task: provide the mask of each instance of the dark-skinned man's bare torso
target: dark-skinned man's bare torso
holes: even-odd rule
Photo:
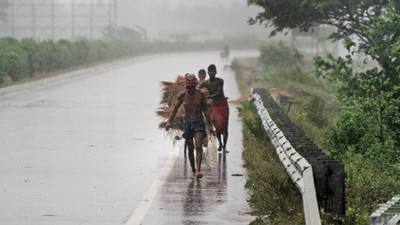
[[[209,96],[207,96],[207,99],[212,99],[210,111],[212,117],[213,123],[216,129],[216,134],[219,145],[218,151],[224,150],[224,152],[230,152],[226,150],[226,145],[228,137],[229,109],[228,103],[224,93],[223,87],[224,85],[224,80],[216,77],[217,72],[214,64],[211,64],[208,68],[208,73],[210,78],[196,87],[200,89],[206,87],[209,92]],[[223,136],[223,143],[221,139],[222,134]]]
[[[206,102],[205,94],[200,90],[195,89],[194,93],[190,94],[187,90],[181,92],[178,96],[178,101],[182,101],[185,111],[185,118],[188,120],[195,120],[199,119],[203,117],[203,110],[205,109],[206,105],[205,106]]]
[[[219,100],[222,100],[226,98],[224,94],[223,86],[224,82],[223,79],[219,78],[214,78],[213,80],[209,79],[200,84],[198,87],[200,90],[202,87],[206,87],[208,90],[210,94],[210,96],[206,97],[217,101]]]

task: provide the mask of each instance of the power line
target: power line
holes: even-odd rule
[[[67,3],[60,3],[53,0],[12,0],[6,12],[8,17],[6,22],[0,23],[0,36],[11,36],[17,38],[43,38],[56,40],[57,39],[70,39],[74,40],[78,37],[84,37],[90,39],[100,39],[104,29],[109,26],[117,26],[117,0],[91,0],[86,2],[71,0]]]

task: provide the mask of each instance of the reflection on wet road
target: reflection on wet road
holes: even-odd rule
[[[178,159],[175,165],[160,192],[160,209],[172,219],[169,224],[175,224],[178,217],[182,219],[182,224],[202,224],[202,220],[204,223],[204,216],[211,214],[216,210],[218,205],[224,204],[227,200],[227,173],[226,168],[227,158],[226,154],[218,153],[209,149],[209,150],[204,153],[205,159],[202,164],[204,177],[200,180],[190,179],[191,171],[190,164],[187,157],[182,156],[182,159]]]
[[[230,138],[228,145],[230,153],[221,153],[216,151],[216,140],[209,143],[208,148],[204,147],[202,170],[204,177],[200,180],[196,180],[190,179],[191,173],[190,163],[182,143],[178,143],[179,152],[175,164],[157,196],[151,208],[145,217],[141,224],[143,225],[158,224],[164,224],[168,225],[177,224],[186,224],[184,225],[201,224],[213,225],[220,224],[248,224],[252,218],[244,213],[247,211],[246,196],[244,188],[245,178],[242,176],[235,176],[244,172],[242,165],[241,154],[242,150],[241,137],[241,123],[234,105],[230,105],[231,114],[230,125]]]
[[[203,171],[204,177],[200,180],[191,180],[188,182],[188,177],[191,173],[191,169],[187,157],[182,161],[177,162],[175,168],[172,172],[161,191],[162,201],[162,207],[166,209],[173,209],[177,202],[174,202],[173,197],[169,198],[170,194],[184,196],[186,197],[178,200],[178,201],[182,201],[184,216],[184,221],[197,221],[196,217],[200,216],[208,211],[211,211],[214,205],[222,203],[226,201],[226,187],[227,183],[226,176],[226,154],[218,153],[216,157],[214,150],[211,155],[204,154],[207,158],[207,164],[211,163],[211,165],[205,165],[203,162]],[[181,170],[177,168],[183,166],[184,173],[182,178]],[[176,188],[180,186],[187,186],[186,188],[178,189]],[[180,209],[178,209],[179,214]]]

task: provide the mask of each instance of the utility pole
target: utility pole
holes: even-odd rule
[[[11,36],[14,37],[15,37],[15,31],[14,16],[14,9],[15,11],[14,6],[14,1],[11,1]]]
[[[17,39],[28,37],[32,38],[45,37],[51,39],[66,38],[74,40],[77,36],[81,37],[85,37],[89,39],[101,38],[101,32],[109,26],[117,26],[117,0],[55,0],[9,0],[9,6],[7,9],[8,20],[5,24],[0,23],[0,29],[5,30],[1,34],[5,36],[12,36]]]
[[[71,0],[71,32],[72,40],[76,39],[75,38],[75,0]]]
[[[36,37],[36,16],[35,5],[33,0],[31,0],[31,27],[32,35],[35,40]]]
[[[51,36],[54,41],[55,38],[55,1],[53,0],[51,2]]]
[[[110,28],[112,25],[112,1],[114,0],[109,0],[108,16],[108,22]]]
[[[90,39],[93,40],[93,0],[91,0],[90,3]]]
[[[118,19],[117,16],[118,15],[117,12],[117,0],[114,0],[114,24],[117,28],[118,24],[117,19]]]

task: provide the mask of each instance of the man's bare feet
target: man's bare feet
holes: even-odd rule
[[[194,171],[191,175],[190,177],[189,175],[189,179],[195,179],[196,175],[196,173]]]
[[[197,172],[196,175],[196,179],[201,179],[203,176],[204,175],[200,172]]]

